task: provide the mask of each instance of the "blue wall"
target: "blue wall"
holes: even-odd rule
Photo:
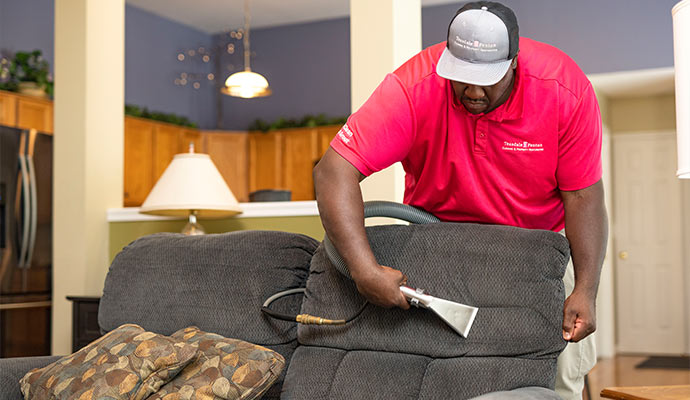
[[[224,127],[230,129],[246,129],[255,119],[260,118],[269,122],[279,117],[300,118],[306,115],[323,113],[331,117],[346,116],[350,114],[350,74],[349,17],[319,22],[251,30],[251,51],[257,55],[251,59],[252,70],[262,74],[269,81],[273,94],[266,98],[245,99],[223,96],[223,117]],[[243,69],[243,62],[241,58],[242,48],[240,44],[238,54],[230,58],[224,57],[224,64],[231,63]],[[222,76],[226,79],[228,75],[225,71]]]
[[[8,51],[12,53],[19,51],[29,51],[40,48],[44,57],[50,64],[52,70],[54,55],[53,37],[54,27],[54,2],[50,0],[0,0],[0,52]]]
[[[244,129],[257,118],[272,121],[279,117],[300,118],[307,114],[324,113],[332,117],[348,115],[350,109],[349,18],[252,30],[253,70],[262,74],[268,79],[274,92],[271,97],[245,100],[221,95],[209,84],[198,90],[173,85],[174,78],[182,71],[211,72],[212,65],[184,65],[176,60],[178,51],[218,43],[218,38],[130,6],[126,7],[126,102],[187,116],[205,128],[216,127],[216,103],[219,97],[222,105],[222,124],[225,129]],[[671,9],[679,0],[503,0],[516,12],[521,28],[521,34],[559,47],[571,56],[586,73],[596,73],[673,66]],[[53,56],[53,0],[0,0],[0,49],[19,50],[41,49],[52,64]],[[422,12],[422,38],[424,47],[444,40],[448,22],[462,2],[455,5],[446,5],[424,8]],[[237,69],[242,69],[241,46],[238,42],[237,55],[224,57],[223,64],[233,63]],[[230,73],[221,66],[222,71],[215,71],[221,83]]]
[[[213,44],[211,36],[205,33],[155,15],[135,7],[126,6],[125,22],[125,103],[147,106],[152,110],[174,113],[179,115],[186,116],[191,120],[196,122],[203,128],[213,128],[216,124],[215,87],[209,84],[207,80],[202,82],[200,89],[196,90],[189,83],[185,86],[178,86],[173,83],[181,72],[193,72],[205,75],[214,70],[212,63],[205,64],[199,61],[199,57],[192,58],[188,57],[181,63],[176,57],[182,51],[201,47],[210,48]]]
[[[518,19],[521,35],[554,45],[569,54],[587,74],[673,66],[673,45],[671,9],[680,0],[500,0],[513,9]],[[427,46],[445,40],[447,25],[459,7],[454,5],[442,5],[423,9],[423,46]]]

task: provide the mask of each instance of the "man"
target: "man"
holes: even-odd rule
[[[448,29],[448,41],[426,48],[384,79],[364,105],[349,118],[314,171],[318,205],[324,228],[348,266],[359,292],[374,304],[385,307],[410,308],[399,288],[405,277],[400,271],[377,263],[367,241],[363,220],[363,205],[359,182],[369,175],[400,160],[406,172],[404,202],[432,213],[443,220],[507,225],[564,232],[571,244],[572,264],[564,279],[567,296],[564,308],[563,338],[570,342],[560,359],[556,390],[565,399],[581,397],[584,376],[595,363],[592,333],[595,329],[595,301],[608,233],[601,173],[601,119],[593,88],[581,70],[567,55],[548,45],[519,37],[517,21],[513,11],[499,3],[481,1],[467,4],[457,12]]]

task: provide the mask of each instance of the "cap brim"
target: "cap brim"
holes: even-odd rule
[[[443,78],[464,83],[481,86],[490,86],[495,84],[501,80],[505,75],[510,67],[512,60],[508,60],[492,63],[473,63],[461,60],[452,55],[446,47],[437,63],[436,70],[437,74]]]

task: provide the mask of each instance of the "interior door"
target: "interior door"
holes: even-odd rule
[[[614,243],[616,258],[616,296],[617,348],[620,353],[687,353],[685,338],[686,326],[685,322],[684,281],[681,239],[682,229],[680,181],[675,177],[676,161],[675,132],[661,132],[657,133],[623,134],[613,136],[613,209]]]

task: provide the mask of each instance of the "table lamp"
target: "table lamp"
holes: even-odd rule
[[[190,152],[175,155],[173,159],[157,182],[140,208],[140,213],[156,215],[189,217],[189,222],[181,232],[190,235],[199,235],[205,233],[203,227],[197,222],[197,218],[222,218],[232,216],[242,212],[239,204],[208,154],[194,153],[194,147],[190,144]]]

